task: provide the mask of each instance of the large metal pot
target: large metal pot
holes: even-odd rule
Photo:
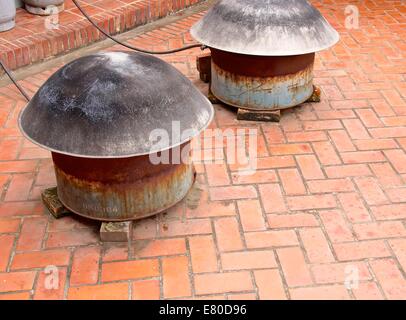
[[[14,28],[15,24],[16,9],[14,1],[10,0],[0,0],[0,32],[6,31],[11,29]]]
[[[313,67],[315,56],[315,52],[326,49],[336,43],[339,39],[339,35],[322,16],[318,10],[305,0],[220,0],[211,8],[205,16],[192,27],[191,33],[194,38],[211,49],[212,55],[211,92],[220,100],[228,104],[239,108],[255,110],[278,110],[296,106],[307,100],[313,94]]]
[[[63,11],[64,9],[64,0],[22,0],[25,4],[25,9],[29,12],[33,14],[40,15],[47,15],[56,14]]]
[[[58,196],[63,204],[77,214],[101,221],[122,221],[139,219],[164,211],[184,198],[192,186],[195,178],[194,168],[189,159],[190,141],[211,123],[214,113],[212,105],[178,70],[154,56],[136,53],[112,52],[86,56],[67,64],[47,80],[20,115],[19,124],[24,135],[33,142],[51,151],[57,180]],[[165,144],[163,135],[155,134],[157,130],[166,134],[169,139]],[[167,161],[159,162],[154,161],[167,153]]]

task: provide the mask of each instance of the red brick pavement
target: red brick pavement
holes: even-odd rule
[[[33,15],[22,9],[17,9],[16,22],[16,27],[9,31],[0,33],[0,58],[10,69],[14,69],[44,60],[51,57],[63,54],[98,41],[105,38],[82,15],[71,0],[65,0],[65,10],[59,14],[57,18]],[[111,34],[121,33],[125,31],[174,13],[202,1],[203,0],[79,0],[78,2],[83,8],[97,23]],[[58,29],[49,29],[50,23],[58,23]]]
[[[219,164],[198,164],[199,180],[186,201],[164,214],[135,223],[132,243],[128,244],[100,244],[97,232],[99,224],[73,216],[55,220],[45,213],[39,198],[41,190],[55,184],[49,153],[23,139],[16,125],[17,114],[26,103],[11,85],[0,88],[0,184],[2,188],[0,207],[0,299],[170,299],[174,298],[267,299],[406,299],[406,91],[405,72],[406,7],[403,1],[359,1],[361,25],[359,30],[348,30],[343,27],[347,1],[332,0],[320,8],[341,34],[341,42],[331,50],[317,54],[316,82],[323,90],[323,101],[283,112],[281,124],[238,122],[234,112],[217,104],[214,127],[222,129],[251,128],[257,129],[259,172],[251,176],[242,176],[237,166],[229,164],[221,152]],[[150,41],[163,48],[191,41],[187,30],[202,14],[197,14],[131,40],[133,44],[144,44]],[[163,57],[190,77],[199,88],[207,92],[207,86],[199,81],[195,66],[196,50]],[[55,264],[59,271],[59,288],[51,290],[46,289],[45,267]],[[37,89],[55,68],[25,78],[21,84],[32,90]],[[360,278],[358,286],[347,287],[345,282],[355,274]]]

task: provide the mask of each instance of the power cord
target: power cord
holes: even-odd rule
[[[78,9],[89,22],[98,30],[104,35],[108,38],[121,45],[125,47],[133,50],[136,51],[149,54],[158,55],[170,54],[179,52],[191,49],[200,47],[202,50],[206,49],[206,46],[199,44],[194,44],[186,46],[181,48],[165,51],[152,51],[135,47],[127,44],[115,38],[110,35],[97,25],[83,9],[76,0],[72,0],[75,5]]]
[[[18,83],[13,76],[6,66],[5,66],[1,60],[0,59],[0,64],[3,69],[7,75],[17,88],[20,92],[26,99],[29,103],[30,100],[30,98],[29,96],[25,91]]]
[[[76,0],[72,0],[75,5],[78,9],[89,22],[98,30],[104,35],[108,38],[121,45],[132,50],[148,54],[159,55],[170,54],[179,52],[199,47],[203,50],[207,48],[206,46],[199,44],[194,44],[190,45],[180,48],[171,50],[163,51],[152,51],[135,47],[127,44],[111,36],[98,26],[82,8]],[[11,73],[0,59],[0,64],[3,69],[7,75],[10,79],[27,101],[30,101],[30,97],[22,87],[18,83]]]

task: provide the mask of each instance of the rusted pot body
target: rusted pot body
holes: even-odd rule
[[[177,164],[152,164],[149,156],[143,156],[114,159],[94,159],[74,157],[53,152],[52,154],[57,182],[58,196],[62,203],[72,211],[80,215],[91,219],[105,221],[125,221],[142,219],[160,213],[171,207],[183,199],[194,183],[195,173],[193,165],[188,161]],[[169,152],[177,153],[181,148],[175,148]],[[190,147],[189,143],[182,146],[182,150]]]
[[[40,15],[47,15],[56,14],[63,11],[64,9],[64,0],[22,0],[25,4],[25,9],[29,12],[33,14]]]
[[[16,9],[14,1],[10,0],[0,0],[0,32],[6,31],[11,29],[15,27],[15,23]]]
[[[75,213],[95,220],[110,221],[124,221],[141,219],[164,211],[184,198],[195,179],[194,169],[189,158],[191,140],[208,127],[214,117],[214,109],[206,97],[184,76],[177,69],[154,56],[131,52],[105,52],[82,57],[71,62],[60,69],[45,82],[21,113],[19,119],[19,126],[25,137],[34,143],[52,152],[57,182],[58,195],[62,203]]]
[[[313,70],[315,53],[333,46],[340,39],[338,34],[315,7],[305,0],[219,0],[213,6],[191,29],[191,34],[196,40],[210,48],[212,52],[212,77],[211,92],[220,100],[230,105],[243,109],[272,111],[296,106],[307,100],[313,94]]]
[[[309,99],[313,92],[313,70],[315,55],[314,53],[304,55],[275,57],[271,56],[259,56],[231,53],[215,49],[211,49],[212,53],[212,66],[211,91],[217,98],[228,105],[251,110],[266,110],[270,111],[288,108],[298,105]]]

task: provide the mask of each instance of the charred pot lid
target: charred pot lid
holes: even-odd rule
[[[220,0],[211,8],[205,16],[192,27],[191,34],[195,39],[206,46],[225,51],[248,55],[269,56],[285,56],[306,54],[323,50],[332,46],[340,40],[337,32],[325,19],[318,10],[305,0]]]
[[[19,120],[20,128],[25,136],[34,143],[53,152],[87,158],[121,158],[145,155],[172,148],[187,142],[206,128],[213,119],[214,111],[213,107],[206,97],[195,88],[192,83],[175,68],[154,56],[137,53],[111,52],[91,55],[80,58],[66,65],[52,75],[38,91],[21,114]]]

